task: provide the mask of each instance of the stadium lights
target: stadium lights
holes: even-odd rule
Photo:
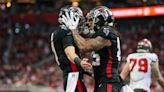
[[[143,7],[139,7],[127,8],[119,8],[111,9],[115,18],[122,18],[137,17],[152,16],[163,16],[164,14],[164,6],[147,6]]]
[[[145,3],[148,1],[146,0],[141,0]]]
[[[8,8],[10,8],[12,4],[11,2],[14,0],[0,0],[0,9],[4,10],[6,6]],[[4,6],[5,6],[5,7],[4,7]]]
[[[7,2],[6,5],[7,8],[10,8],[11,6],[11,2]]]
[[[69,0],[72,2],[72,6],[78,6],[79,5],[79,1],[81,0]]]
[[[72,2],[72,6],[78,6],[80,4],[77,2]]]

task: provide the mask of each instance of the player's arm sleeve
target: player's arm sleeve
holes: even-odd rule
[[[73,39],[71,35],[66,35],[68,36],[63,37],[63,39],[61,39],[63,44],[63,47],[64,49],[69,46],[73,46]]]

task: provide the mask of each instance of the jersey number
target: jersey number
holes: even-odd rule
[[[146,58],[142,58],[137,60],[138,59],[133,58],[131,59],[130,60],[130,64],[132,64],[132,66],[130,70],[131,73],[136,65],[137,64],[138,64],[139,67],[138,71],[140,72],[144,72],[145,74],[148,70],[148,63]],[[139,63],[137,63],[137,62],[138,62]]]

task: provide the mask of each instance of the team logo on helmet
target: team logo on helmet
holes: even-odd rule
[[[93,9],[88,13],[86,17],[87,17],[87,21],[92,21],[92,28],[95,30],[99,29],[103,26],[105,25],[112,26],[113,26],[114,18],[112,13],[109,8],[108,8],[104,6],[101,6],[97,7]]]

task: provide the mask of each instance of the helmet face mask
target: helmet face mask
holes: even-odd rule
[[[137,52],[143,52],[147,53],[152,52],[152,46],[151,42],[147,39],[142,39],[144,40],[139,41],[137,47]]]
[[[89,29],[89,30],[93,30],[93,26],[94,28],[93,24],[94,14],[94,9],[92,10],[90,10],[89,14],[88,12],[86,17],[87,19],[87,23],[86,23]]]
[[[62,15],[66,15],[66,13],[67,11],[70,15],[70,12],[73,12],[75,17],[79,17],[80,18],[79,23],[79,27],[78,25],[79,31],[80,32],[82,30],[84,29],[82,29],[85,24],[85,18],[84,18],[82,10],[78,7],[74,6],[66,6],[62,8],[61,9],[59,15],[58,21],[60,25],[61,26],[65,26],[66,28],[66,26],[62,20]]]

